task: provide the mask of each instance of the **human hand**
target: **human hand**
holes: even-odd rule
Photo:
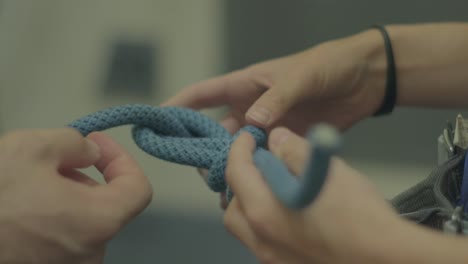
[[[385,76],[370,77],[367,66],[370,57],[374,55],[376,47],[383,47],[381,36],[377,31],[370,31],[345,38],[327,42],[299,53],[288,56],[259,63],[223,76],[191,85],[162,105],[165,106],[182,106],[198,109],[220,106],[230,106],[230,113],[221,123],[235,131],[247,123],[259,126],[268,130],[275,126],[285,126],[297,133],[302,134],[313,124],[320,122],[325,122],[342,129],[348,128],[356,122],[373,114],[380,105],[384,94]]]
[[[49,130],[36,130],[13,132],[0,138],[0,225],[0,263],[46,263],[93,264],[102,263],[107,242],[129,221],[143,210],[151,200],[152,192],[150,184],[137,164],[128,153],[108,137],[101,133],[90,134],[86,140],[77,132],[71,129]],[[78,170],[94,165],[103,175],[107,184],[100,184]]]
[[[404,233],[413,234],[408,224],[403,222],[386,201],[364,177],[339,158],[333,158],[327,179],[319,195],[312,205],[300,211],[289,210],[277,201],[253,163],[252,154],[256,144],[250,135],[243,133],[233,144],[230,153],[226,172],[227,180],[235,195],[225,213],[225,224],[228,230],[248,247],[259,259],[262,263],[384,263],[376,261],[379,257],[392,254],[385,251],[402,242],[395,238],[402,238]],[[308,151],[308,142],[283,128],[277,128],[272,131],[269,140],[270,150],[286,163],[293,174],[300,175],[304,167]]]

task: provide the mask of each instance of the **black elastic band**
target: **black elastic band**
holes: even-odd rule
[[[375,25],[371,27],[378,29],[382,34],[384,41],[385,48],[387,61],[387,71],[386,88],[384,98],[382,103],[378,110],[375,112],[374,116],[380,116],[392,113],[395,107],[397,98],[396,77],[396,71],[394,59],[393,51],[391,43],[390,38],[387,31],[384,26],[379,25]]]

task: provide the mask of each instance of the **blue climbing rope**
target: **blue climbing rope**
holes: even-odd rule
[[[275,195],[285,205],[291,208],[303,208],[310,204],[318,194],[326,178],[330,157],[339,149],[339,135],[334,129],[325,125],[317,126],[310,134],[309,140],[313,141],[314,145],[310,154],[311,157],[307,165],[303,176],[299,178],[292,175],[284,164],[265,148],[267,137],[265,131],[254,126],[245,126],[233,136],[217,122],[199,112],[184,107],[159,107],[137,104],[132,104],[108,108],[83,117],[73,122],[69,126],[76,129],[85,136],[94,131],[101,131],[115,127],[126,125],[133,125],[132,136],[137,146],[147,153],[158,158],[175,163],[192,166],[209,170],[207,181],[208,186],[215,192],[227,192],[229,198],[233,197],[225,180],[224,175],[230,146],[241,131],[248,131],[255,139],[257,146],[254,156],[254,162]]]

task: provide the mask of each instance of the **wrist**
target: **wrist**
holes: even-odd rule
[[[381,106],[384,99],[386,88],[387,64],[384,41],[381,33],[376,29],[364,31],[347,37],[327,42],[312,50],[317,57],[313,61],[323,61],[336,59],[339,56],[339,61],[332,61],[340,65],[335,65],[331,72],[330,82],[326,84],[330,89],[338,91],[338,96],[346,99],[345,103],[352,105],[355,112],[362,118],[373,116]],[[324,57],[320,56],[325,53]]]
[[[468,81],[466,73],[468,66],[468,56],[465,51],[468,43],[468,37],[464,33],[468,28],[467,23],[436,23],[432,24],[396,25],[386,26],[393,48],[394,53],[398,95],[396,102],[398,106],[421,107],[430,107],[453,108],[466,106],[467,87]],[[364,45],[369,49],[366,54],[367,64],[364,82],[367,90],[371,91],[372,89],[385,87],[387,61],[383,39],[377,30],[371,29],[361,33],[370,42]],[[381,102],[384,97],[382,92]]]
[[[347,85],[351,84],[351,101],[360,108],[359,111],[363,117],[368,117],[373,116],[382,105],[385,95],[386,89],[387,67],[387,61],[384,42],[382,35],[377,29],[370,29],[348,37],[338,40],[338,49],[346,50],[344,56],[346,60],[345,63],[351,63],[350,71],[344,75],[348,78],[341,80],[341,83]]]
[[[376,29],[370,29],[354,36],[356,44],[360,46],[359,52],[357,53],[358,59],[364,63],[361,83],[363,94],[364,102],[368,107],[366,114],[368,116],[373,116],[379,109],[382,105],[385,99],[387,79],[387,58],[384,41],[381,33]]]

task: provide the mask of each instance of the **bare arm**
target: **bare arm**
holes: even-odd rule
[[[253,138],[244,133],[239,136],[233,144],[229,154],[226,178],[235,195],[226,210],[224,219],[227,229],[250,249],[262,263],[378,263],[386,264],[395,263],[409,264],[418,263],[432,264],[445,263],[468,263],[468,239],[464,237],[456,237],[418,225],[399,216],[367,178],[338,158],[332,160],[326,182],[316,200],[309,206],[298,211],[292,211],[281,205],[271,192],[251,159],[255,144]],[[304,139],[283,128],[275,128],[270,134],[268,145],[273,154],[285,162],[292,173],[299,175],[303,169],[307,158],[308,142]]]
[[[376,251],[380,251],[380,256],[384,256],[379,263],[425,263],[429,264],[446,263],[468,263],[468,239],[465,237],[458,237],[440,233],[421,226],[416,226],[409,228],[403,228],[406,223],[399,229],[394,229],[395,233],[392,237],[392,243],[385,247],[375,248]]]
[[[416,24],[412,25],[390,25],[386,27],[392,43],[397,74],[397,85],[398,93],[397,104],[401,106],[452,108],[468,106],[468,23],[453,23]],[[386,75],[386,56],[382,37],[377,30],[369,30],[350,38],[361,38],[363,45],[367,45],[366,57],[368,60],[366,82],[370,89],[374,88],[383,94]]]
[[[188,86],[175,96],[167,101],[164,105],[192,107],[197,109],[221,106],[228,106],[232,112],[222,122],[232,124],[233,131],[248,123],[270,129],[276,126],[285,126],[302,135],[310,125],[320,122],[327,122],[341,129],[349,128],[357,122],[373,115],[382,103],[385,91],[387,61],[382,34],[374,28],[347,37],[329,41],[291,55],[258,63],[231,73]],[[434,23],[430,24],[394,25],[387,26],[394,52],[396,66],[398,95],[397,104],[401,106],[455,108],[463,107],[468,101],[468,23]]]

